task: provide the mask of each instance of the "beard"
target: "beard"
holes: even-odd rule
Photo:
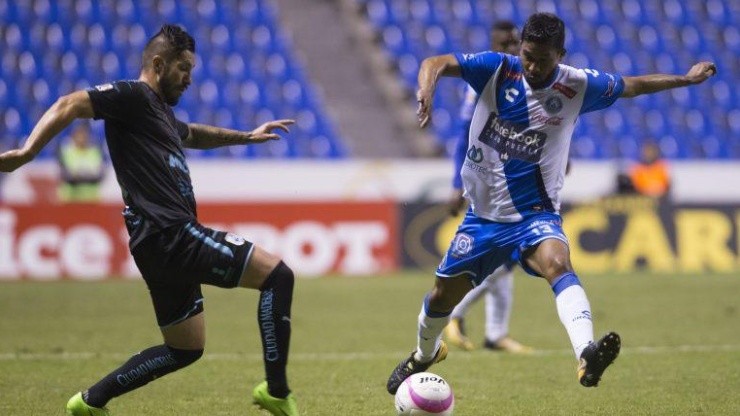
[[[182,94],[182,92],[179,87],[174,83],[169,81],[167,78],[164,77],[160,79],[160,91],[162,92],[163,98],[166,103],[171,106],[177,105]]]

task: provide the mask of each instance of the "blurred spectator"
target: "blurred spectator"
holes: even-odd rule
[[[640,161],[632,166],[629,172],[629,178],[632,186],[637,194],[658,198],[666,197],[670,189],[670,174],[667,162],[661,158],[660,150],[658,146],[655,142],[650,141],[643,144],[641,151]]]
[[[104,175],[105,168],[102,150],[99,145],[91,142],[89,124],[81,123],[75,126],[69,139],[61,145],[58,156],[61,173],[61,181],[58,194],[61,202],[93,202],[99,200],[99,187]]]

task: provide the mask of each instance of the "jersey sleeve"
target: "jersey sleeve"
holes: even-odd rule
[[[117,82],[98,85],[87,90],[92,103],[94,114],[94,119],[98,119],[122,121],[126,121],[132,116],[133,112],[141,108],[143,101],[142,93],[139,87],[136,83],[128,81],[117,81]]]
[[[459,53],[455,54],[456,59],[461,67],[462,77],[475,91],[477,94],[481,94],[486,85],[503,61],[503,55],[497,52],[488,51],[474,54],[463,54]]]
[[[181,140],[186,140],[190,134],[190,130],[188,124],[180,120],[176,119],[175,121],[177,133]]]
[[[624,88],[624,82],[621,76],[591,69],[584,69],[586,76],[586,89],[584,98],[580,113],[581,114],[606,108],[613,104],[621,95]]]

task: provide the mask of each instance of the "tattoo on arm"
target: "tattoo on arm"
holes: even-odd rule
[[[183,143],[185,147],[199,149],[208,149],[225,146],[241,144],[247,143],[252,136],[251,132],[246,132],[222,128],[206,125],[194,123],[190,123],[188,126],[190,130],[189,136]]]

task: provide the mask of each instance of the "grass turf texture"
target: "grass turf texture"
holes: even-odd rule
[[[595,390],[580,387],[575,376],[576,364],[565,332],[557,317],[552,294],[543,280],[516,275],[511,335],[538,349],[537,355],[516,356],[479,350],[467,354],[452,347],[449,359],[430,369],[448,379],[456,395],[456,415],[740,415],[740,277],[725,275],[679,275],[581,276],[592,305],[597,337],[611,328],[623,335],[623,352]],[[0,283],[0,415],[60,415],[69,396],[94,382],[138,350],[161,342],[146,289],[142,281],[95,283]],[[392,397],[384,391],[388,372],[415,347],[416,318],[423,295],[433,282],[430,273],[404,273],[390,277],[301,279],[297,282],[293,313],[293,336],[289,376],[303,415],[394,415]],[[208,343],[203,361],[109,403],[113,415],[245,415],[260,414],[250,403],[251,388],[264,377],[255,317],[258,292],[205,288]],[[482,342],[482,302],[468,314],[468,332],[476,343]]]

